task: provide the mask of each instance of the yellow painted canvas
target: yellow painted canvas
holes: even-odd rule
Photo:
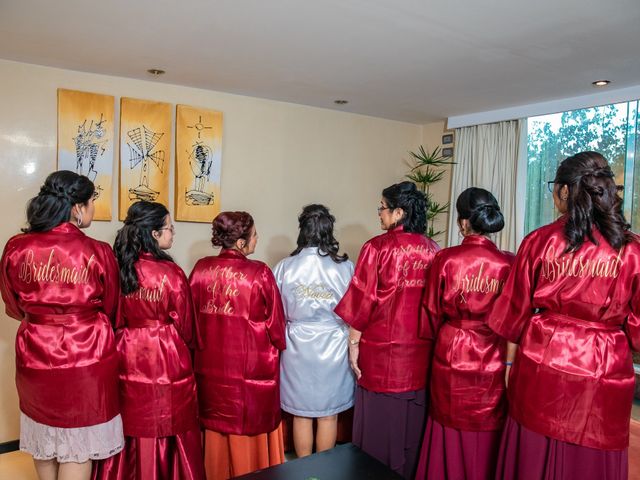
[[[58,133],[57,166],[58,170],[69,170],[86,176],[95,183],[95,211],[94,220],[111,221],[114,147],[114,96],[62,89],[58,89]]]
[[[222,112],[197,108],[184,105],[178,105],[176,111],[176,169],[175,182],[176,220],[180,221],[201,222],[210,222],[220,211],[220,187],[223,116]]]
[[[169,172],[170,160],[171,104],[128,98],[121,98],[120,125],[120,168],[119,213],[120,220],[124,220],[129,206],[139,200],[155,201],[163,204],[169,208]]]

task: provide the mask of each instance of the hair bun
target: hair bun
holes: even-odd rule
[[[475,206],[474,210],[480,212],[480,211],[489,212],[491,211],[496,212],[501,212],[500,208],[497,204],[483,203],[485,204],[480,204]]]
[[[585,172],[583,176],[591,176],[599,178],[614,178],[615,176],[610,167],[606,166],[607,167],[594,168]]]
[[[62,189],[58,189],[52,188],[45,184],[40,188],[39,195],[42,196],[52,196],[58,198],[64,199],[71,202],[70,196]]]
[[[241,238],[248,240],[251,230],[254,226],[254,221],[249,213],[240,211],[232,212],[222,212],[212,221],[212,233],[211,242],[214,247],[232,248],[236,241]]]

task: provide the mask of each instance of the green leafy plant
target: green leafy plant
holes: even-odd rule
[[[455,164],[450,157],[442,156],[442,149],[438,146],[430,153],[426,151],[423,146],[420,146],[417,152],[409,152],[412,158],[410,162],[408,162],[411,169],[406,178],[412,181],[425,193],[427,201],[427,227],[425,234],[432,238],[442,234],[445,231],[434,231],[434,224],[437,216],[443,213],[447,213],[449,208],[449,202],[441,204],[433,200],[433,195],[430,190],[431,186],[441,180],[446,172],[441,168],[447,165]]]

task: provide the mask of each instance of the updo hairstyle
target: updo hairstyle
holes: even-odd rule
[[[491,192],[481,188],[472,187],[463,191],[458,197],[456,203],[456,208],[459,220],[467,219],[471,227],[474,232],[480,234],[488,234],[501,231],[504,227],[504,218],[497,201]]]
[[[233,212],[222,212],[216,216],[212,223],[212,235],[211,242],[214,247],[221,247],[227,249],[233,248],[239,238],[248,241],[250,236],[254,221],[252,217],[249,213],[241,211],[235,211]]]

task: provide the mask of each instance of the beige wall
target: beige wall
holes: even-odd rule
[[[297,232],[296,218],[301,206],[313,202],[326,203],[337,217],[337,236],[345,250],[355,259],[363,242],[379,232],[376,210],[381,189],[401,179],[406,172],[407,151],[416,149],[424,139],[428,146],[439,144],[442,124],[421,126],[316,108],[144,81],[90,74],[30,65],[0,60],[0,203],[3,213],[0,225],[0,246],[23,226],[25,205],[56,165],[56,91],[58,87],[108,94],[116,96],[116,118],[119,117],[119,98],[125,96],[215,109],[224,112],[224,125],[221,204],[223,209],[246,210],[254,214],[260,238],[254,257],[272,265],[293,249]],[[0,314],[0,442],[18,438],[18,413],[14,379],[13,344],[18,323]],[[176,222],[176,240],[171,252],[178,263],[188,272],[198,258],[214,253],[209,244],[210,225]],[[120,222],[94,222],[87,234],[112,243]],[[117,212],[115,191],[112,205]]]

